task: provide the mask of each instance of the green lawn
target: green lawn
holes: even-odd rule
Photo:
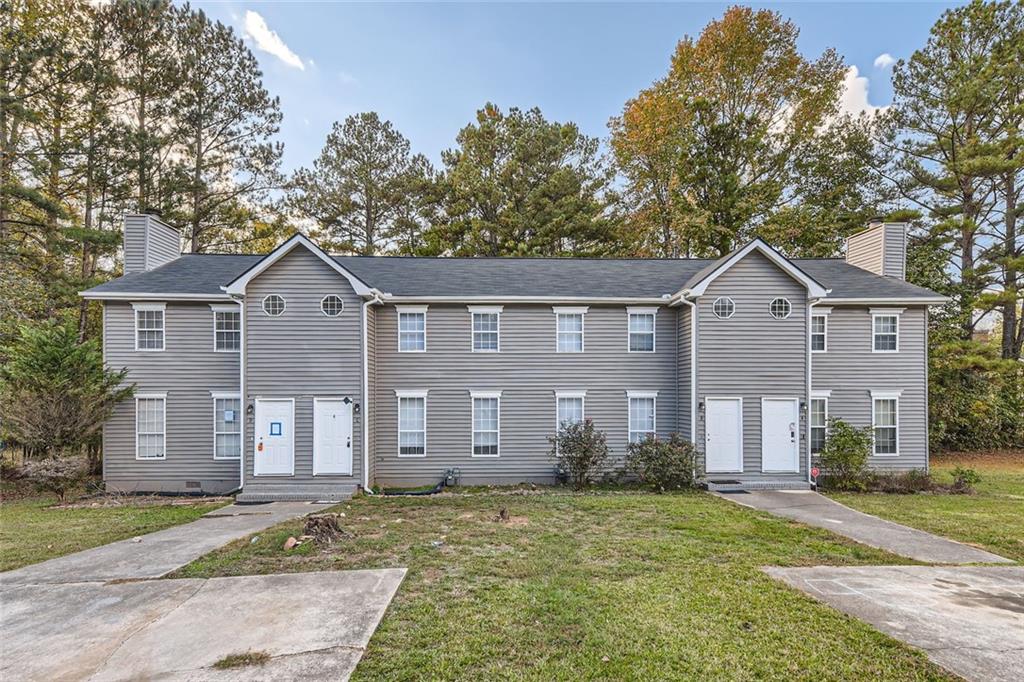
[[[973,468],[983,477],[975,495],[940,495],[926,494],[904,495],[833,493],[835,499],[856,509],[983,548],[1019,562],[1024,562],[1024,450],[982,454],[952,454],[933,458],[932,472],[940,480],[951,481],[950,471],[957,465]]]
[[[788,521],[759,514],[703,493],[664,495],[607,491],[581,495],[548,489],[537,493],[498,491],[422,498],[359,498],[338,507],[353,537],[323,549],[309,543],[287,552],[281,547],[289,535],[301,535],[301,522],[289,522],[216,551],[180,570],[175,578],[403,566],[410,570],[355,674],[354,679],[526,679],[549,680],[606,679],[949,679],[920,653],[769,578],[759,568],[764,565],[897,564],[905,560]],[[508,521],[495,520],[502,507],[508,508]]]
[[[119,540],[159,530],[191,521],[224,503],[198,502],[194,504],[184,504],[139,507],[65,508],[54,507],[54,498],[27,497],[18,499],[6,499],[0,502],[0,571],[12,569]]]

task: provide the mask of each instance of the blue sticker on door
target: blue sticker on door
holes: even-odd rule
[[[282,422],[271,422],[269,436],[282,436]]]

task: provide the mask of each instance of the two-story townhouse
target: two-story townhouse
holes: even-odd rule
[[[125,276],[82,293],[104,304],[104,350],[109,366],[127,367],[137,395],[119,406],[104,430],[104,478],[116,489],[223,492],[242,489],[241,499],[322,499],[345,496],[361,486],[431,484],[455,469],[464,483],[552,482],[556,473],[548,439],[563,422],[588,418],[604,431],[617,462],[633,439],[678,432],[697,443],[710,484],[806,488],[829,416],[874,429],[873,467],[895,469],[927,468],[927,313],[944,298],[903,281],[905,231],[903,225],[876,223],[849,240],[847,259],[787,259],[759,239],[720,259],[427,258],[331,256],[298,234],[265,256],[180,254],[178,232],[150,215],[125,219]]]

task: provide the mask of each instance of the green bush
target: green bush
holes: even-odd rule
[[[660,492],[676,489],[688,489],[696,487],[697,473],[697,454],[695,445],[674,432],[667,440],[659,439],[655,436],[649,436],[638,442],[629,444],[626,459],[626,471],[636,475],[640,482]]]
[[[827,438],[820,456],[821,467],[824,471],[823,483],[825,487],[838,490],[865,490],[869,481],[867,462],[872,450],[873,437],[871,428],[857,428],[840,419],[834,418],[829,421]]]
[[[581,422],[563,424],[555,435],[548,438],[552,446],[550,453],[555,459],[560,469],[564,471],[574,488],[581,489],[587,485],[597,473],[606,467],[609,453],[605,434],[594,427],[592,420],[586,419]]]
[[[974,469],[957,466],[952,471],[953,480],[952,491],[962,493],[973,493],[976,485],[982,481],[980,474]]]

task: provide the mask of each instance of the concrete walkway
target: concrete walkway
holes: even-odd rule
[[[765,568],[768,574],[910,645],[923,649],[935,663],[969,680],[1017,682],[1024,670],[1024,567],[1008,566],[935,567],[931,566],[855,567],[822,567],[805,568]]]
[[[115,580],[134,580],[160,578],[204,555],[234,540],[285,521],[323,510],[332,505],[301,502],[275,502],[261,505],[233,505],[212,511],[195,521],[156,532],[67,555],[11,571],[0,573],[0,587],[26,584],[88,582]]]
[[[974,547],[892,522],[854,510],[813,491],[760,490],[734,493],[717,492],[713,494],[736,503],[831,531],[862,543],[922,562],[940,564],[1014,563],[1008,559]]]

